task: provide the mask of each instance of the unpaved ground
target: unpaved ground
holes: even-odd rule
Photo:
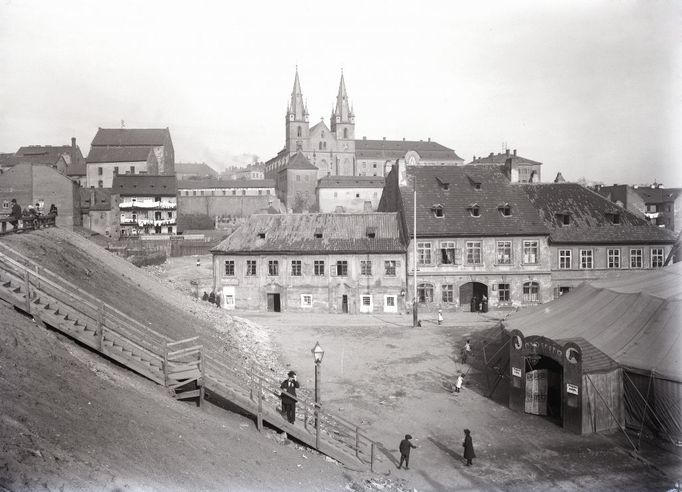
[[[160,387],[76,345],[60,335],[38,327],[28,318],[0,303],[0,490],[110,490],[341,490],[349,483],[341,467],[325,461],[324,457],[286,440],[280,441],[274,431],[257,432],[252,420],[206,405],[201,409],[169,398]]]

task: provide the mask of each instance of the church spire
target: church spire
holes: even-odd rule
[[[342,70],[336,105],[334,115],[337,123],[350,123],[352,119],[353,114],[350,108],[345,84],[344,76]]]
[[[288,107],[288,119],[295,121],[308,121],[308,114],[306,105],[304,102],[300,85],[298,70],[296,66],[296,70],[294,84],[291,96],[291,100]]]

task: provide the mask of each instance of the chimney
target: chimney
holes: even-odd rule
[[[506,151],[506,156],[509,157],[510,153],[510,149],[507,148]]]
[[[495,155],[494,154],[492,151],[489,155],[490,159],[491,158]]]
[[[71,164],[72,166],[76,164],[77,148],[76,142],[76,138],[72,136],[71,141]]]
[[[381,140],[384,140],[385,142],[386,138],[385,136],[381,138],[383,139]]]
[[[431,142],[431,138],[429,136],[428,138],[428,142]]]
[[[405,137],[404,138],[403,136],[402,141],[405,141]]]
[[[517,157],[515,156],[517,156],[517,151],[515,148],[513,151],[513,156]]]

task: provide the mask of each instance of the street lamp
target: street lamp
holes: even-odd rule
[[[324,354],[324,351],[317,341],[315,346],[311,351],[314,357],[315,369],[315,418],[316,440],[316,449],[320,449],[320,420],[318,414],[320,406],[320,384],[321,382],[320,369]]]

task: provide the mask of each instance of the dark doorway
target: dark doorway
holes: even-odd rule
[[[280,299],[280,293],[268,293],[267,296],[267,310],[270,312],[281,312]]]
[[[349,311],[348,306],[348,296],[344,294],[343,296],[342,294],[342,313],[348,314]]]
[[[479,282],[469,282],[462,285],[459,290],[460,306],[464,311],[471,310],[471,301],[474,296],[477,299],[479,304],[481,303],[483,296],[488,297],[488,289],[487,285]]]
[[[526,371],[543,369],[547,370],[547,418],[562,426],[562,408],[563,368],[560,363],[548,357],[540,356],[537,362],[528,361]]]

